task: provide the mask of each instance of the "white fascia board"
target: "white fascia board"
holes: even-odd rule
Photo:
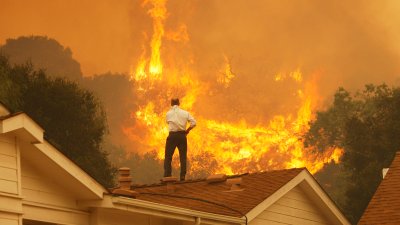
[[[39,143],[43,142],[43,136],[44,130],[35,122],[28,116],[24,113],[20,113],[20,114],[15,115],[0,121],[0,133],[17,132],[20,130],[24,130],[30,135],[28,136],[32,138],[33,139],[28,141]]]
[[[208,220],[213,221],[233,223],[240,224],[245,222],[245,218],[240,218],[222,215],[204,212],[183,208],[167,205],[146,201],[142,200],[123,197],[113,197],[112,202],[116,205],[120,205],[137,207],[159,211],[168,213],[169,214],[173,213],[173,214],[190,217],[190,218],[199,217],[203,220],[201,221]]]
[[[202,223],[213,224],[245,224],[245,217],[240,218],[204,212],[183,208],[167,205],[152,202],[136,199],[118,196],[105,195],[103,200],[99,201],[80,201],[79,205],[83,207],[106,208],[116,209],[121,210],[166,218],[172,219],[176,219],[186,221],[192,221],[194,222],[196,218],[201,218]]]
[[[34,144],[34,145],[41,153],[45,155],[55,163],[66,172],[72,176],[75,180],[83,185],[92,192],[100,199],[102,199],[104,194],[109,192],[101,185],[85,172],[68,158],[59,151],[56,148],[46,141],[42,143]]]

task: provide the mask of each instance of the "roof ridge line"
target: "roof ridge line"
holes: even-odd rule
[[[306,167],[303,167],[299,168],[293,168],[274,170],[270,170],[254,172],[255,173],[247,172],[239,174],[227,175],[227,179],[245,176],[248,175],[261,174],[275,172],[283,171],[296,170],[302,170],[306,169]],[[164,186],[167,184],[165,183],[159,182],[161,183],[145,184],[137,184],[131,185],[131,189],[135,189],[153,187],[157,187]],[[180,181],[174,182],[174,185],[186,184],[202,182],[207,180],[207,178],[199,178],[195,179],[191,179],[183,181]]]

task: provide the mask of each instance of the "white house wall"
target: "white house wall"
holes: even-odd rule
[[[156,218],[151,218],[151,216],[149,216],[138,214],[129,213],[121,212],[117,210],[109,209],[97,209],[96,211],[92,213],[92,222],[94,222],[90,225],[162,225],[162,221]]]
[[[326,225],[330,224],[326,217],[321,214],[321,210],[317,208],[314,204],[305,194],[301,188],[297,186],[291,190],[276,202],[261,213],[248,224],[253,225],[281,225],[285,224],[308,225]]]
[[[153,215],[148,215],[130,212],[114,209],[98,208],[91,212],[91,225],[194,225],[194,222],[171,219],[163,218]]]
[[[21,218],[22,211],[20,183],[19,158],[19,153],[18,148],[15,137],[6,135],[0,135],[0,225],[17,225],[21,223]]]
[[[76,201],[75,198],[65,191],[62,186],[57,185],[54,181],[47,177],[43,176],[31,163],[28,159],[22,158],[21,163],[21,167],[22,173],[21,177],[22,181],[22,193],[24,197],[24,202],[30,202],[50,205],[64,208],[73,209],[77,209]],[[62,180],[62,176],[58,178]]]
[[[0,192],[11,194],[18,195],[19,191],[18,190],[18,155],[15,140],[13,137],[4,137],[0,136]]]
[[[27,219],[38,220],[60,224],[89,225],[90,214],[84,210],[81,210],[77,205],[77,201],[76,197],[66,191],[63,187],[53,180],[43,175],[34,165],[29,159],[22,157],[21,160],[21,169],[22,173],[21,177],[23,201],[24,218]],[[57,178],[62,181],[62,177]]]

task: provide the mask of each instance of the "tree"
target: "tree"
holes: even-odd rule
[[[107,130],[106,119],[106,115],[99,100],[90,92],[81,88],[74,82],[61,78],[49,78],[43,70],[34,70],[30,64],[10,66],[7,60],[4,56],[0,56],[0,78],[9,83],[9,85],[15,88],[9,88],[0,100],[8,105],[13,112],[22,111],[26,113],[40,125],[45,131],[45,138],[56,146],[63,153],[102,184],[107,187],[113,186],[113,177],[115,170],[109,163],[106,152],[102,150],[102,142]],[[4,83],[0,80],[0,84]]]
[[[8,106],[14,108],[16,108],[19,103],[20,105],[20,89],[18,85],[12,81],[11,77],[12,69],[7,58],[0,55],[0,100]]]
[[[326,110],[317,113],[316,120],[312,121],[309,132],[305,136],[305,142],[306,146],[313,147],[321,151],[331,147],[339,147],[344,149],[344,154],[341,159],[341,171],[339,175],[344,182],[340,182],[343,186],[335,188],[344,188],[344,199],[336,199],[342,209],[347,213],[349,218],[354,222],[358,221],[368,204],[377,187],[382,179],[381,174],[382,168],[389,167],[396,151],[400,150],[400,87],[389,88],[386,84],[377,86],[373,85],[366,85],[364,90],[358,92],[353,95],[341,87],[335,94],[333,105]]]
[[[111,160],[117,163],[121,167],[125,166],[131,168],[131,174],[134,184],[142,184],[157,183],[163,175],[163,160],[160,160],[157,156],[157,151],[152,151],[142,154],[136,152],[126,153],[125,149],[122,147],[113,146],[113,150],[110,155]],[[174,172],[178,173],[176,167],[173,167]]]
[[[97,75],[90,77],[86,77],[81,81],[82,86],[93,92],[102,102],[107,112],[107,117],[110,133],[110,139],[115,143],[122,143],[125,136],[121,128],[126,127],[133,126],[134,121],[131,117],[131,114],[137,110],[135,89],[134,84],[127,75],[106,73],[106,74]]]
[[[60,43],[53,39],[43,36],[33,36],[25,37],[23,36],[16,39],[7,39],[5,44],[0,47],[0,52],[8,56],[11,63],[16,64],[22,64],[29,60],[35,69],[45,69],[46,75],[56,77],[61,77],[76,81],[80,80],[82,76],[80,65],[76,60],[72,58],[72,51],[68,48],[63,47]]]

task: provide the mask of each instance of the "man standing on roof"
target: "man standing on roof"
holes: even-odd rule
[[[169,136],[167,138],[165,148],[164,173],[164,177],[170,177],[172,172],[171,165],[172,157],[177,146],[179,153],[181,170],[180,175],[180,179],[181,181],[185,180],[186,170],[187,148],[187,139],[186,137],[192,129],[196,126],[196,122],[194,118],[186,111],[179,108],[180,103],[178,98],[173,98],[175,99],[171,99],[171,109],[167,112],[166,117],[166,121],[168,125],[169,132]],[[191,125],[186,129],[188,121]]]

